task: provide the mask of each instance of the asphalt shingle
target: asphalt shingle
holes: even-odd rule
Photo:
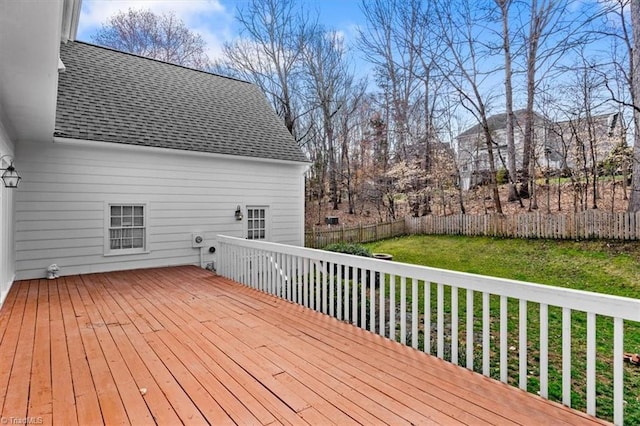
[[[303,162],[308,161],[281,120],[275,113],[258,87],[250,83],[154,60],[76,41],[62,44],[60,55],[66,69],[59,77],[56,123],[54,136],[68,138],[262,158]]]

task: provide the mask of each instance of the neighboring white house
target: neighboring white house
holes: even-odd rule
[[[458,160],[462,186],[464,190],[486,181],[490,168],[489,158],[485,135],[481,124],[476,124],[463,132],[456,137]],[[507,117],[506,112],[488,117],[487,121],[492,139],[494,160],[494,166],[496,170],[507,167],[509,161],[506,140],[506,127]],[[525,110],[514,111],[514,143],[516,150],[516,156],[515,161],[517,170],[522,168],[522,156],[524,140],[524,134]],[[534,117],[533,142],[537,151],[541,150],[548,133],[548,120],[536,113]]]
[[[593,156],[598,161],[603,160],[617,144],[625,139],[625,127],[619,124],[618,113],[577,116],[570,120],[554,121],[534,112],[533,143],[534,154],[532,160],[537,169],[548,165],[550,169],[563,171],[567,169],[584,168]],[[481,124],[476,124],[457,136],[457,151],[462,187],[466,189],[486,182],[490,168],[486,138]],[[506,112],[488,117],[487,121],[492,139],[495,170],[506,169],[509,161],[506,140]],[[524,145],[524,136],[525,110],[514,111],[514,139],[516,169],[521,170]],[[586,152],[593,148],[593,153]]]
[[[207,265],[215,261],[215,235],[222,234],[299,245],[304,242],[304,174],[308,161],[256,85],[74,41],[80,2],[60,0],[21,3],[1,0],[2,25],[10,21],[14,31],[3,26],[0,52],[2,59],[1,90],[0,155],[11,154],[22,179],[18,189],[1,189],[0,263],[1,302],[14,279],[44,278],[48,265],[58,264],[61,275],[183,264]]]

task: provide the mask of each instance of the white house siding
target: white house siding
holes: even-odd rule
[[[14,238],[13,214],[14,208],[14,195],[15,189],[10,189],[6,188],[0,182],[0,306],[2,305],[14,279],[15,273]],[[4,126],[0,121],[0,156],[14,154],[13,144],[5,131]],[[16,166],[19,172],[21,172],[18,162],[16,160]]]
[[[16,202],[16,259],[18,279],[44,277],[47,266],[54,263],[61,267],[61,275],[183,264],[200,264],[200,249],[192,248],[191,239],[193,232],[204,232],[206,248],[214,245],[217,234],[245,237],[247,220],[237,221],[234,216],[236,206],[268,206],[271,219],[270,241],[302,246],[304,229],[304,164],[292,163],[287,164],[174,151],[130,147],[105,143],[89,146],[89,142],[80,144],[55,143],[51,144],[19,144],[20,168],[23,178]],[[147,203],[148,254],[104,256],[105,220],[105,202]],[[205,250],[205,263],[216,259]]]

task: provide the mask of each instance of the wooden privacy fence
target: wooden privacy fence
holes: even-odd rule
[[[327,230],[308,230],[305,235],[305,246],[313,248],[321,248],[329,244],[343,241],[363,243],[402,235],[419,234],[444,235],[488,236],[514,238],[579,239],[640,240],[640,213],[614,212],[616,213],[595,210],[558,214],[547,214],[539,212],[526,213],[515,215],[464,215],[409,217],[397,221],[353,227],[337,227]]]
[[[442,217],[434,216],[427,216],[416,218],[406,218],[406,234],[464,235],[471,236],[492,236],[516,238],[579,239],[636,240],[640,239],[640,213],[633,213],[621,212],[614,213],[595,210],[560,214],[546,214],[539,212],[527,213],[515,215],[459,215]]]
[[[406,234],[406,222],[404,218],[396,221],[365,225],[360,224],[354,227],[336,226],[326,230],[318,230],[314,229],[305,233],[305,246],[312,248],[322,248],[333,243],[344,242],[361,243],[370,242]]]

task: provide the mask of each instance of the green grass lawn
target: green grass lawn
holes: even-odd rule
[[[576,289],[640,299],[640,243],[619,243],[501,239],[478,237],[446,236],[411,236],[366,244],[373,252],[392,253],[395,261]],[[599,417],[612,420],[612,369],[613,327],[610,318],[598,318],[597,347],[597,412]],[[573,386],[572,407],[585,410],[585,381],[586,315],[575,311],[572,316],[572,352]],[[559,308],[549,308],[549,349],[550,399],[561,401],[561,312]],[[640,424],[640,367],[625,366],[625,424]],[[533,373],[528,380],[529,392],[538,391],[537,371],[538,353],[538,305],[530,303],[528,309],[529,370]],[[491,301],[492,331],[492,377],[498,378],[499,318],[498,298],[494,296]],[[640,352],[640,324],[626,322],[625,327],[625,352]],[[518,326],[517,301],[509,301],[509,345],[518,346]],[[517,353],[509,357],[510,383],[517,384]],[[464,328],[465,294],[461,291],[459,305],[461,314],[460,339],[464,343]],[[479,295],[477,295],[474,315],[477,321],[481,316]],[[444,308],[449,311],[449,296]],[[464,346],[459,351],[464,355]],[[476,359],[481,355],[476,351]]]

